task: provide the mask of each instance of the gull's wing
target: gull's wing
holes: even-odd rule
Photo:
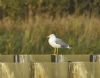
[[[55,43],[61,45],[62,48],[67,48],[69,45],[62,41],[62,40],[58,38],[57,37],[55,42],[57,42]]]

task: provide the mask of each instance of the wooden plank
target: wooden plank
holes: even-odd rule
[[[95,72],[95,78],[100,78],[100,62],[98,62],[96,63]]]
[[[19,59],[21,62],[25,61],[23,62],[28,62],[29,60],[33,62],[51,62],[51,55],[19,55]],[[58,56],[63,56],[64,58],[65,63],[66,62],[70,61],[77,62],[81,61],[85,62],[89,62],[90,60],[90,55],[60,55]],[[9,62],[7,63],[11,62],[14,62],[14,55],[0,55],[0,62]]]
[[[35,78],[67,78],[67,64],[65,63],[36,63],[35,66]]]
[[[0,64],[0,78],[2,78],[2,73],[1,66],[1,62]]]
[[[52,62],[54,63],[50,62],[43,62],[39,63],[40,62],[36,63],[0,63],[0,78],[99,78],[100,76],[100,63],[98,62],[68,62],[70,63],[64,62],[56,63]]]
[[[15,63],[17,64],[13,63],[2,63],[2,68],[1,66],[2,74],[2,78],[30,78],[30,65],[27,63],[22,64],[24,63],[20,64]]]
[[[0,62],[13,62],[13,55],[0,55]]]

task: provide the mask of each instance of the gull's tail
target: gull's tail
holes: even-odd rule
[[[72,47],[68,45],[66,48],[71,49]]]

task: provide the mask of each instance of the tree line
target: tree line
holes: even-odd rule
[[[73,14],[80,15],[84,14],[90,17],[92,16],[90,15],[98,15],[96,16],[100,15],[100,0],[0,0],[0,20],[1,20],[5,17],[9,16],[14,19],[20,18],[22,19],[26,19],[31,15],[32,17],[36,15],[37,14],[47,13],[52,16],[55,16],[57,14],[61,15],[59,16]]]

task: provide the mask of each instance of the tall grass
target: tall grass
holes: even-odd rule
[[[92,53],[98,54],[100,50],[100,21],[99,23],[100,18],[96,17],[93,17],[89,18],[83,15],[83,16],[63,16],[61,17],[57,15],[56,14],[55,18],[52,17],[47,14],[44,14],[40,15],[35,15],[33,19],[31,19],[31,22],[21,20],[17,20],[15,21],[8,17],[3,19],[4,20],[0,21],[0,53],[3,54],[11,54],[15,53],[28,54],[49,54],[53,52],[53,48],[50,47],[47,40],[47,36],[52,33],[56,34],[58,38],[59,37],[62,38],[64,41],[72,46],[72,48],[71,50],[65,49],[61,49],[60,48],[59,53],[66,54],[94,54]]]

